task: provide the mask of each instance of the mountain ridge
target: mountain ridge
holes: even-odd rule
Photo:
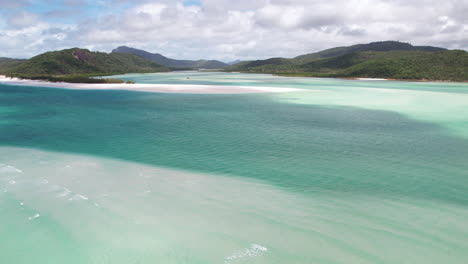
[[[21,61],[8,59],[3,59],[3,61],[15,63],[12,65],[2,65],[0,61],[0,72],[8,76],[29,79],[38,79],[42,80],[85,83],[119,82],[123,82],[122,80],[112,79],[98,79],[90,77],[97,76],[130,73],[143,73],[166,72],[170,69],[135,55],[127,54],[110,54],[102,52],[92,52],[86,49],[74,48],[56,51],[46,52],[26,60]]]
[[[151,53],[147,51],[139,49],[129,47],[125,46],[121,46],[112,50],[112,53],[116,53],[131,54],[142,57],[149,60],[167,67],[174,69],[220,69],[228,67],[229,65],[223,62],[216,60],[178,60],[169,58],[159,53]]]
[[[428,46],[414,46],[408,43],[396,41],[379,41],[365,44],[359,44],[348,46],[343,46],[326,49],[321,51],[297,56],[292,59],[294,59],[303,61],[312,60],[316,58],[329,58],[356,52],[373,51],[397,51],[395,50],[404,51],[428,51],[430,52],[443,51],[448,49],[438,47]]]
[[[57,51],[48,52],[35,56],[30,59],[26,60],[10,71],[15,74],[34,75],[58,75],[81,74],[99,74],[140,72],[138,73],[168,71],[168,69],[162,66],[134,55],[122,54],[111,54],[100,52],[92,52],[86,49],[74,48]]]
[[[338,47],[298,56],[290,59],[284,58],[272,58],[264,60],[248,61],[229,66],[225,71],[278,74],[288,76],[333,77],[361,77],[407,79],[420,79],[462,81],[468,81],[468,52],[460,50],[448,50],[443,48],[428,46],[414,46],[408,43],[393,41],[382,41],[343,47]]]

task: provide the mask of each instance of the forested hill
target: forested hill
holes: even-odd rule
[[[307,54],[295,57],[294,60],[305,63],[318,59],[334,57],[358,52],[375,51],[381,51],[379,52],[388,51],[426,51],[431,52],[442,51],[447,50],[439,47],[425,46],[414,46],[410,44],[396,41],[383,41],[381,42],[374,42],[366,44],[359,44],[351,46],[339,47],[324,50],[319,52]]]
[[[286,75],[326,77],[363,77],[409,79],[418,79],[464,81],[468,81],[468,52],[460,50],[449,50],[428,46],[413,46],[407,43],[387,41],[343,47],[334,48],[289,59],[281,58],[243,62],[230,66],[226,71],[234,71],[258,73],[270,73]]]
[[[24,62],[26,60],[20,59],[14,59],[10,58],[0,57],[0,74],[4,74],[9,72],[20,65],[20,64]]]
[[[188,69],[186,68],[195,69],[220,69],[225,68],[230,65],[223,62],[215,60],[178,60],[169,58],[162,55],[158,53],[151,53],[143,50],[122,46],[117,48],[112,51],[113,54],[131,54],[139,56],[170,68],[175,69]]]
[[[38,75],[59,75],[82,74],[96,74],[125,73],[136,72],[140,73],[169,71],[166,67],[160,65],[140,57],[128,54],[109,54],[101,52],[92,52],[85,49],[74,48],[58,51],[54,51],[41,54],[23,62],[8,70],[10,74],[35,76]]]

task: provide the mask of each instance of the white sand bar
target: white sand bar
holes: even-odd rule
[[[360,80],[371,81],[386,81],[389,79],[379,78],[356,78],[356,80]]]
[[[10,78],[0,75],[0,83],[14,85],[29,86],[55,88],[59,88],[85,90],[126,90],[147,92],[170,93],[185,93],[208,94],[231,94],[254,93],[286,92],[299,91],[302,89],[291,88],[269,87],[239,86],[207,85],[190,85],[168,84],[100,84],[76,83],[52,82],[20,79],[16,78]]]

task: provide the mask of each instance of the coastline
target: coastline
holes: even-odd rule
[[[408,79],[386,78],[379,78],[357,77],[349,77],[327,76],[315,76],[303,74],[285,73],[273,73],[251,72],[238,71],[236,72],[227,71],[222,72],[233,73],[258,74],[268,74],[280,77],[289,77],[312,78],[316,78],[333,79],[356,80],[382,81],[392,81],[415,82],[433,82],[456,83],[468,83],[468,80],[460,81],[447,80],[419,79]]]
[[[343,79],[350,80],[354,80],[367,81],[365,80],[372,81],[393,81],[412,82],[435,82],[454,83],[468,83],[468,81],[459,81],[441,80],[421,79],[406,79],[386,78],[374,78],[356,77],[330,77],[333,78]],[[319,78],[323,78],[321,77],[316,77]]]
[[[421,79],[407,79],[385,78],[378,78],[356,77],[347,77],[325,76],[312,76],[297,74],[298,75],[292,74],[271,74],[273,75],[281,77],[293,77],[314,78],[326,78],[341,79],[348,80],[369,81],[392,81],[413,82],[434,82],[455,83],[468,83],[468,81],[459,81],[443,80]],[[254,74],[263,74],[261,73],[251,73]]]
[[[209,85],[191,85],[169,84],[133,84],[121,83],[117,84],[111,83],[94,84],[84,83],[74,83],[56,82],[40,81],[7,77],[3,75],[0,75],[0,84],[4,84],[24,86],[70,89],[83,90],[122,90],[148,92],[163,93],[180,93],[203,94],[240,94],[263,93],[275,93],[299,91],[303,89],[291,88],[269,87],[237,86]]]

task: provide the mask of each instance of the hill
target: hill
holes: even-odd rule
[[[448,80],[455,81],[468,81],[468,52],[461,50],[452,50],[439,52],[415,54],[411,56],[387,57],[366,61],[348,68],[336,74],[337,76],[350,77],[358,76],[360,77],[383,78],[406,79]]]
[[[252,61],[241,64],[236,64],[227,68],[227,70],[238,71],[261,72],[267,72],[272,70],[278,72],[292,72],[301,71],[296,65],[303,65],[318,60],[336,57],[359,52],[370,52],[374,51],[377,52],[400,51],[425,51],[429,52],[442,51],[447,50],[442,48],[427,46],[412,46],[411,44],[394,41],[384,41],[382,42],[375,42],[344,47],[338,47],[324,50],[319,52],[302,55],[291,59],[279,58]]]
[[[8,76],[29,79],[36,79],[54,81],[92,83],[113,82],[123,82],[122,80],[112,79],[103,79],[89,78],[94,76],[119,74],[128,73],[139,73],[166,72],[170,70],[163,66],[137,56],[129,54],[109,54],[101,52],[92,52],[85,49],[73,48],[64,50],[48,52],[39,55],[27,60],[19,60],[3,59],[3,67],[0,59],[0,72]]]
[[[178,60],[169,58],[162,55],[158,53],[151,53],[143,50],[122,46],[117,48],[112,51],[113,54],[131,54],[139,56],[154,62],[165,66],[174,69],[221,69],[226,67],[230,65],[223,62],[215,60]]]
[[[0,57],[0,74],[4,74],[10,72],[10,71],[18,66],[26,60],[20,59],[16,59]]]
[[[387,41],[328,49],[320,52],[303,55],[292,59],[276,58],[238,63],[228,68],[227,71],[236,71],[258,73],[271,73],[290,76],[343,77],[362,77],[408,79],[423,79],[438,80],[467,81],[468,64],[466,51],[451,51],[441,48],[426,46],[414,46],[410,44],[391,41]]]
[[[242,61],[238,59],[233,61],[227,62],[228,65],[232,65],[237,64],[241,62]]]
[[[380,42],[374,42],[366,44],[359,44],[351,46],[339,47],[324,50],[319,52],[307,54],[295,57],[294,60],[300,63],[304,63],[319,59],[334,57],[358,52],[377,51],[426,51],[430,52],[443,51],[447,49],[437,47],[427,46],[414,46],[410,44],[396,41],[382,41]]]
[[[92,52],[85,49],[75,48],[44,53],[25,61],[9,71],[13,74],[28,75],[59,75],[82,74],[103,74],[136,72],[140,73],[168,71],[166,67],[157,64],[137,56],[126,54],[109,54],[101,52]]]

